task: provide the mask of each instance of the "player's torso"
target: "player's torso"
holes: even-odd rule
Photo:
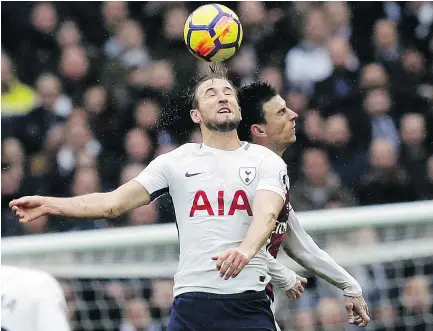
[[[241,224],[249,225],[251,221],[253,200],[258,181],[258,161],[255,155],[241,152],[233,153],[215,153],[211,151],[198,149],[187,157],[174,167],[173,176],[177,180],[170,183],[170,193],[174,201],[179,230],[197,229],[197,225],[205,228],[212,223],[221,228],[219,236],[227,235],[231,240],[240,235]]]
[[[169,193],[172,197],[175,208],[180,242],[180,261],[178,273],[175,278],[176,282],[175,290],[183,284],[200,282],[209,279],[213,284],[209,284],[211,292],[231,293],[228,287],[243,288],[238,284],[243,281],[247,288],[249,283],[258,283],[259,278],[263,279],[263,288],[265,283],[265,277],[267,269],[264,251],[258,254],[238,277],[228,282],[220,278],[211,257],[215,254],[226,249],[237,247],[245,237],[252,220],[252,210],[254,197],[259,179],[258,171],[260,160],[264,156],[248,152],[249,144],[245,144],[244,149],[233,152],[222,153],[207,149],[203,150],[199,148],[191,151],[174,166],[172,176],[176,180],[170,181]],[[245,282],[245,277],[253,278]]]

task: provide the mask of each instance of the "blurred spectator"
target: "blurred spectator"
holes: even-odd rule
[[[133,299],[127,302],[124,313],[124,321],[120,327],[120,331],[162,331],[161,326],[158,324],[152,321],[150,310],[148,303],[144,299],[140,299],[136,298],[138,299]]]
[[[124,184],[139,175],[140,172],[145,169],[145,165],[138,163],[132,163],[127,165],[122,169],[120,179],[120,185]]]
[[[23,143],[27,154],[31,155],[40,151],[43,147],[44,142],[48,134],[49,129],[56,124],[63,122],[70,113],[72,109],[70,102],[67,97],[61,96],[61,84],[59,78],[51,74],[43,74],[38,79],[36,83],[40,101],[39,105],[21,119],[15,129],[14,135]]]
[[[318,304],[317,307],[317,311],[318,325],[320,330],[326,331],[330,330],[337,331],[345,331],[344,324],[343,314],[341,310],[342,304],[337,300],[332,298],[328,298],[324,297]]]
[[[369,169],[365,171],[362,176],[358,194],[360,203],[364,205],[383,203],[392,203],[416,200],[416,195],[413,189],[413,185],[407,171],[396,162],[398,157],[396,147],[391,142],[384,138],[377,138],[372,141],[369,154]]]
[[[77,47],[80,45],[82,37],[80,32],[75,22],[73,21],[66,21],[61,23],[57,32],[56,37],[57,42],[61,49],[65,49],[71,47]]]
[[[151,306],[156,310],[155,314],[161,317],[162,322],[163,326],[168,326],[169,314],[173,300],[173,285],[174,285],[172,280],[164,279],[161,279],[152,281],[152,295],[150,299]]]
[[[186,17],[202,3],[108,1],[100,3],[60,2],[2,3],[2,193],[2,236],[44,233],[48,232],[173,222],[175,218],[173,204],[169,194],[121,219],[75,222],[58,218],[43,218],[25,225],[19,224],[8,206],[10,200],[19,196],[36,194],[60,196],[110,190],[136,177],[155,157],[171,151],[184,142],[202,143],[201,133],[190,121],[187,110],[181,114],[177,103],[185,96],[182,89],[194,75],[208,72],[208,63],[194,58],[184,45],[183,30]],[[429,2],[344,2],[227,2],[227,6],[239,14],[244,30],[243,44],[236,55],[224,64],[236,86],[260,79],[273,85],[297,114],[297,141],[283,154],[290,171],[292,203],[297,210],[353,206],[358,198],[360,205],[429,199],[433,201],[433,5]],[[164,330],[172,300],[172,280],[75,280],[63,282],[72,328],[76,330]],[[413,273],[404,261],[397,267],[377,264],[360,266],[349,271],[360,281],[373,315],[370,329],[378,331],[429,330],[432,319],[431,274],[405,279],[409,275],[419,275],[431,267],[419,268],[416,259]],[[277,319],[285,330],[322,330],[343,328],[340,305],[334,298],[341,298],[341,293],[324,281],[311,278],[308,288],[300,301],[277,300]],[[340,232],[317,238],[333,252],[363,245],[372,248],[382,240],[395,240],[401,233],[363,228],[346,238]],[[120,312],[126,306],[122,329]],[[344,325],[350,331],[356,327]],[[149,299],[150,306],[141,297]]]
[[[158,202],[152,202],[152,203],[148,205],[142,206],[131,211],[128,224],[131,225],[145,225],[157,223],[159,219],[158,204]]]
[[[322,80],[328,77],[332,71],[332,63],[326,45],[328,39],[330,35],[329,28],[324,12],[319,8],[309,11],[305,20],[304,40],[301,44],[288,51],[285,61],[285,71],[287,82],[290,86],[300,87],[312,93],[314,83]]]
[[[109,59],[118,61],[121,67],[126,69],[144,67],[150,65],[150,59],[147,50],[144,46],[145,39],[145,35],[143,30],[137,22],[131,20],[127,20],[118,26],[117,34],[108,41],[105,47],[105,54]]]
[[[37,76],[42,72],[55,72],[57,61],[58,63],[59,51],[55,37],[55,33],[58,23],[58,14],[54,4],[47,2],[35,2],[32,7],[29,20],[30,27],[26,34],[22,36],[19,41],[19,58],[17,61],[20,73],[26,83],[33,84]]]
[[[358,183],[361,175],[368,163],[368,159],[366,151],[353,146],[352,136],[349,123],[346,117],[339,113],[328,118],[325,123],[325,135],[326,147],[333,170],[337,172],[343,184],[349,187],[355,187]]]
[[[362,69],[360,75],[360,80],[359,87],[364,91],[370,88],[379,87],[388,87],[389,79],[388,75],[384,69],[383,66],[377,63],[370,63],[372,64],[365,65]]]
[[[284,78],[282,73],[280,69],[278,67],[272,66],[269,66],[262,68],[259,74],[259,76],[260,80],[268,83],[275,88],[278,92],[279,93],[283,93],[284,82]]]
[[[76,103],[80,102],[86,87],[96,82],[95,74],[92,70],[89,59],[83,48],[78,46],[72,46],[63,50],[61,56],[59,70],[65,91],[72,99]]]
[[[426,126],[424,118],[421,114],[414,114],[408,113],[403,116],[400,123],[400,133],[402,140],[402,146],[401,144],[399,159],[403,166],[407,169],[408,173],[416,187],[423,187],[424,185],[426,172],[425,171],[425,166],[428,155],[425,145],[426,131]]]
[[[345,108],[352,107],[354,97],[357,85],[357,76],[358,61],[354,56],[347,41],[342,37],[333,37],[328,44],[328,50],[332,62],[333,68],[332,72],[329,77],[316,83],[314,90],[313,105],[323,110],[326,114],[330,114],[338,112]]]
[[[125,141],[125,149],[127,158],[129,161],[141,163],[148,163],[151,159],[152,154],[155,147],[145,130],[139,129],[132,129],[127,133]]]
[[[369,116],[368,122],[370,123],[371,135],[372,139],[381,138],[387,138],[397,149],[400,144],[400,139],[395,121],[391,116],[392,107],[391,98],[389,91],[383,88],[376,88],[366,92],[363,102],[363,106],[365,113]]]
[[[105,29],[106,29],[109,35],[113,35],[117,30],[118,26],[124,22],[128,18],[129,14],[128,6],[128,2],[120,1],[104,1],[102,7],[102,14],[105,25]]]
[[[18,115],[27,113],[35,106],[37,99],[35,91],[29,86],[22,83],[18,78],[14,72],[13,64],[10,58],[2,52],[1,59],[1,107],[2,119],[4,115]],[[7,125],[3,126],[3,128]]]
[[[381,19],[376,22],[374,26],[373,39],[375,50],[375,57],[377,61],[384,65],[387,70],[392,73],[397,66],[399,57],[402,50],[402,46],[400,43],[397,28],[394,22],[388,19]]]
[[[239,51],[234,58],[231,59],[229,67],[230,69],[229,74],[229,78],[237,85],[242,86],[249,83],[254,80],[254,78],[257,73],[257,59],[255,51],[253,47],[248,45],[244,45]]]
[[[342,37],[348,41],[352,35],[351,18],[351,14],[350,9],[346,1],[329,1],[322,4],[328,17],[331,33],[333,36],[337,36]]]
[[[425,331],[429,330],[432,326],[433,310],[433,300],[431,292],[431,285],[428,279],[423,276],[416,276],[406,281],[403,294],[401,301],[401,306],[399,310],[399,316],[403,325],[409,326],[416,330]]]
[[[293,184],[291,199],[291,203],[299,210],[309,210],[326,208],[329,203],[334,202],[338,202],[343,206],[350,206],[356,203],[355,199],[347,189],[340,184],[338,178],[330,172],[329,163],[328,159],[324,151],[316,149],[317,150],[308,150],[303,153],[302,164],[302,171],[304,176],[300,182]]]

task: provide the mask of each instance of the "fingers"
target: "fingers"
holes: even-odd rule
[[[225,251],[219,258],[217,262],[217,270],[218,268],[218,262],[222,263],[221,264],[219,268],[220,273],[220,277],[222,277],[226,274],[227,270],[231,267],[234,261],[237,256],[235,255],[237,254],[232,251]]]
[[[17,206],[24,205],[27,203],[27,199],[26,197],[22,197],[24,198],[15,199],[11,201],[10,200],[9,207],[11,207]]]
[[[214,260],[217,260],[216,265],[217,270],[220,271],[221,268],[224,262],[226,261],[230,254],[230,251],[225,251],[211,258]]]
[[[361,319],[360,324],[357,324],[361,327],[366,327],[370,320],[370,318],[367,313],[366,310],[361,307],[358,309],[356,309],[356,313],[357,312],[360,319]]]
[[[297,276],[299,277],[298,278],[300,282],[302,285],[303,286],[307,285],[308,281],[306,278],[302,277]]]
[[[354,324],[355,322],[355,320],[353,310],[353,303],[351,302],[347,302],[345,305],[346,310],[347,318],[349,324]]]
[[[230,265],[228,260],[227,259],[228,265],[229,263],[228,268],[224,278],[226,280],[230,278],[231,277],[235,278],[234,274],[240,266],[242,257],[240,253],[239,255],[239,252],[235,253],[235,255],[233,251],[231,255],[236,256],[234,260]]]
[[[246,256],[236,249],[233,250],[228,250],[221,253],[217,255],[212,257],[212,260],[217,260],[216,267],[220,272],[220,276],[225,278],[227,281],[230,277],[235,278],[242,270],[247,263],[248,265],[248,260]]]

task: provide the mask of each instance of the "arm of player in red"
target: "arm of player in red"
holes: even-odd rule
[[[211,258],[216,261],[216,267],[220,272],[220,276],[226,279],[230,277],[236,277],[249,262],[265,244],[271,233],[275,227],[277,217],[283,207],[284,201],[280,195],[274,192],[267,190],[257,190],[254,200],[253,207],[253,219],[246,236],[244,240],[238,248],[224,251]]]
[[[267,251],[268,262],[268,266],[269,270],[268,273],[271,278],[271,283],[283,291],[289,299],[294,300],[299,299],[302,295],[304,291],[304,288],[307,283],[307,279],[298,275],[293,271],[286,267],[275,258]]]
[[[21,223],[27,223],[45,215],[60,215],[73,218],[84,219],[113,218],[150,202],[150,198],[149,194],[144,187],[135,181],[132,180],[113,191],[104,193],[94,193],[85,195],[66,198],[62,198],[39,196],[27,196],[11,201],[9,205],[17,216]]]
[[[362,290],[360,285],[352,276],[324,251],[320,248],[302,227],[294,211],[291,211],[288,222],[287,235],[283,240],[282,246],[286,254],[305,268],[343,291],[345,298],[345,304],[349,323],[358,325],[362,327],[366,326],[370,319],[368,315],[368,307],[362,295]]]

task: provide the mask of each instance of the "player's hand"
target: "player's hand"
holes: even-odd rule
[[[233,249],[230,249],[222,252],[212,257],[212,260],[216,260],[216,269],[220,272],[220,276],[227,280],[231,277],[234,278],[241,272],[245,265],[247,265],[251,259],[248,254],[242,251],[237,248]]]
[[[39,218],[40,217],[47,214],[47,208],[44,201],[43,197],[39,196],[27,196],[14,200],[12,200],[9,205],[18,218],[20,223],[26,223]]]
[[[348,296],[344,296],[345,306],[347,314],[347,319],[350,324],[354,324],[360,327],[366,327],[370,320],[368,307],[363,297],[364,296],[352,297]]]
[[[306,288],[304,288],[308,281],[307,280],[307,279],[298,275],[296,276],[297,280],[294,286],[290,289],[285,292],[287,297],[291,300],[295,300],[300,298],[302,295],[305,289]]]

